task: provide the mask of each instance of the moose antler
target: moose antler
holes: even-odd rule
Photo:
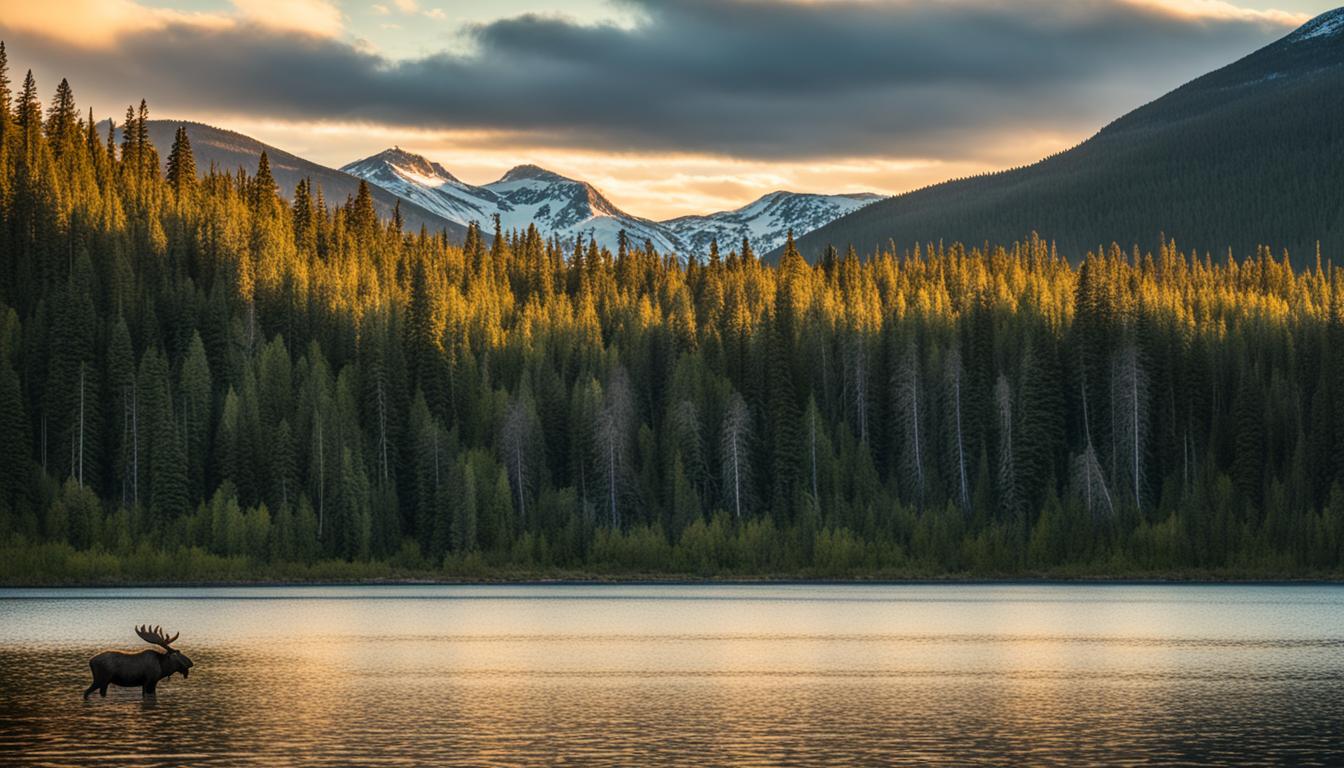
[[[148,625],[143,625],[135,629],[137,635],[147,642],[158,645],[166,649],[170,649],[170,644],[180,636],[180,632],[168,638],[159,625],[151,629]]]

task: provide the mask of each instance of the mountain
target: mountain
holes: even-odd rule
[[[747,237],[756,252],[765,253],[783,245],[791,228],[796,235],[812,231],[834,220],[883,198],[879,195],[868,193],[825,195],[776,191],[735,210],[703,215],[682,216],[662,223],[681,240],[687,252],[698,255],[707,253],[711,240],[716,240],[724,251],[739,248],[742,237]]]
[[[878,202],[832,222],[799,239],[799,249],[813,259],[829,245],[853,245],[866,254],[893,242],[904,249],[919,241],[1009,242],[1035,232],[1056,243],[1063,255],[1076,259],[1103,243],[1155,245],[1160,232],[1181,246],[1222,256],[1230,248],[1240,258],[1262,243],[1290,250],[1299,266],[1313,258],[1318,240],[1324,254],[1344,264],[1344,8],[1314,18],[1293,33],[1229,65],[1197,79],[1121,117],[1078,146],[1027,167],[939,184]]]
[[[517,166],[493,183],[477,187],[460,181],[441,165],[396,147],[344,166],[342,170],[450,220],[464,224],[476,221],[489,232],[494,214],[499,214],[503,229],[524,229],[534,221],[544,236],[558,235],[567,240],[581,235],[614,250],[622,228],[634,244],[650,240],[659,251],[695,256],[707,254],[710,241],[716,237],[725,251],[737,248],[743,236],[749,237],[754,249],[761,254],[783,243],[788,229],[804,233],[881,198],[873,194],[822,195],[775,192],[737,210],[698,216],[686,216],[662,222],[637,217],[619,209],[590,184],[571,179],[533,165]]]
[[[462,182],[438,164],[396,147],[344,166],[341,171],[363,178],[392,194],[430,210],[437,215],[464,225],[474,220],[489,233],[493,227],[492,216],[499,214],[503,230],[524,229],[534,222],[544,236],[558,235],[568,241],[575,237],[596,238],[598,242],[614,250],[622,228],[634,244],[650,240],[660,252],[681,252],[676,236],[659,223],[628,214],[615,206],[590,184],[564,177],[533,165],[516,166],[494,183],[475,186]]]
[[[152,120],[148,122],[150,138],[163,162],[167,159],[177,127],[185,125],[199,173],[207,172],[212,162],[223,171],[233,171],[240,167],[251,173],[255,172],[260,154],[265,151],[281,195],[289,199],[301,178],[310,178],[322,191],[329,205],[343,204],[347,197],[356,194],[361,179],[347,173],[322,166],[242,134],[199,123],[165,120]],[[418,231],[423,224],[432,232],[446,231],[452,240],[460,242],[465,235],[465,227],[454,219],[442,216],[410,201],[402,201],[401,212],[407,231]],[[398,196],[370,184],[376,210],[383,217],[390,217],[398,200]]]

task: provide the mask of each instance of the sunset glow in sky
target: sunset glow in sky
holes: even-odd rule
[[[514,165],[531,162],[594,183],[626,211],[653,218],[734,208],[773,190],[896,193],[945,179],[1023,164],[1075,144],[1114,118],[1190,79],[1251,52],[1337,2],[1333,0],[685,0],[141,0],[9,0],[0,21],[14,81],[32,67],[45,102],[61,77],[68,77],[79,104],[101,118],[123,114],[127,103],[146,97],[155,118],[193,119],[232,129],[333,167],[396,145],[435,159],[468,183],[490,182]]]

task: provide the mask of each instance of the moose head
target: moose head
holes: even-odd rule
[[[164,672],[163,677],[167,677],[176,672],[180,672],[184,679],[188,677],[188,671],[194,664],[186,655],[171,647],[171,643],[175,641],[180,636],[180,632],[169,638],[159,625],[151,629],[147,624],[135,628],[137,635],[147,642],[161,647],[164,653],[161,663]]]

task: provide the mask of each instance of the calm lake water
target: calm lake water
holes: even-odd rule
[[[1209,762],[1344,764],[1344,588],[1328,586],[946,585],[465,586],[0,590],[0,764],[611,765],[1129,764]],[[141,646],[131,627],[145,621],[182,633],[177,645],[197,663],[189,679],[164,681],[153,703],[142,703],[139,689],[111,689],[106,699],[79,697],[90,679],[87,661],[99,648]]]

